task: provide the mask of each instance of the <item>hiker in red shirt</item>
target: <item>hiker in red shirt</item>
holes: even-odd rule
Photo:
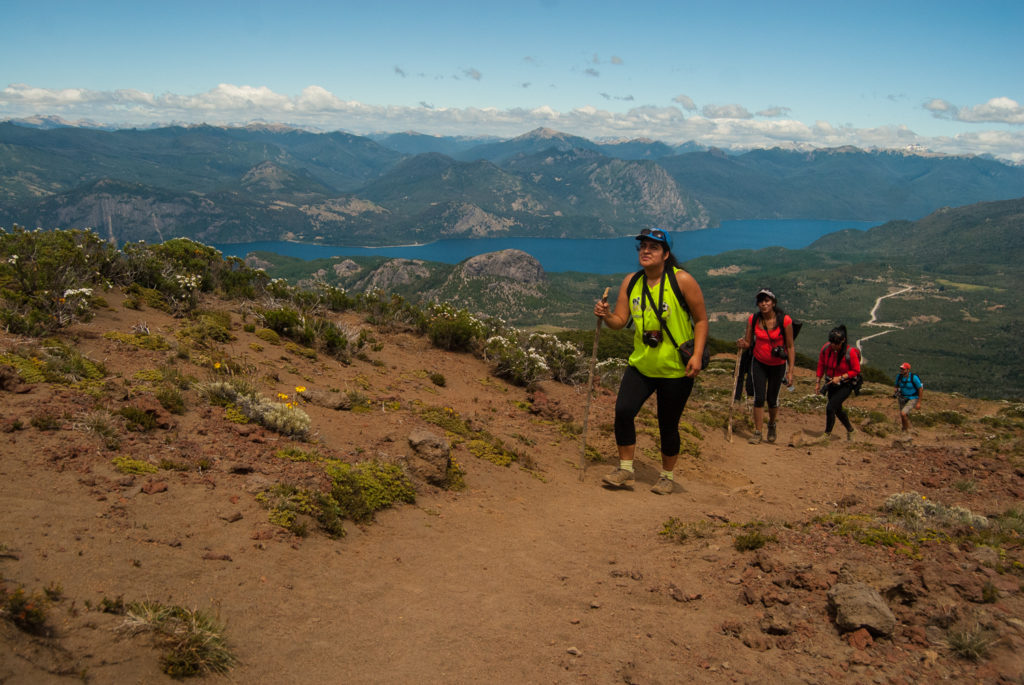
[[[842,405],[854,389],[861,372],[859,351],[854,347],[849,347],[847,343],[847,330],[844,324],[830,330],[827,343],[821,348],[816,372],[817,378],[815,392],[825,392],[828,399],[826,410],[826,421],[825,436],[830,437],[837,417],[847,431],[847,440],[852,440],[853,427]]]
[[[754,405],[753,414],[755,433],[749,441],[752,445],[762,443],[764,406],[767,401],[769,412],[767,442],[774,443],[777,437],[776,423],[779,404],[779,392],[784,380],[787,386],[793,385],[793,369],[795,362],[794,331],[792,318],[777,307],[777,298],[771,290],[764,288],[755,295],[758,311],[749,317],[744,337],[736,342],[740,349],[754,348],[750,371],[754,390]]]

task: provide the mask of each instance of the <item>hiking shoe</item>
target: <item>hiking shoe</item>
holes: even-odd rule
[[[603,483],[615,487],[621,488],[632,487],[635,481],[635,476],[633,472],[620,468],[606,475],[602,479]]]
[[[847,442],[852,442],[853,440],[853,436],[854,432],[855,431],[851,430],[847,432],[846,437]]]
[[[776,442],[777,436],[776,427],[776,423],[770,421],[767,425],[767,436],[766,438],[767,442],[772,443]]]
[[[662,476],[651,489],[651,492],[661,495],[667,495],[673,493],[675,485],[673,480],[667,478]]]
[[[748,441],[749,444],[760,444],[762,441],[762,432],[756,432]]]

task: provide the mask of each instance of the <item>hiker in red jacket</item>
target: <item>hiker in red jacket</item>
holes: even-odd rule
[[[842,405],[853,391],[861,371],[859,350],[847,345],[847,330],[844,324],[830,330],[827,343],[821,348],[816,372],[817,378],[815,392],[825,392],[828,399],[826,410],[826,421],[825,436],[830,437],[837,417],[847,431],[847,440],[852,440],[853,427]]]

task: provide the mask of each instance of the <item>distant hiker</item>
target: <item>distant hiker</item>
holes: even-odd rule
[[[616,488],[632,487],[635,479],[633,463],[636,444],[635,418],[645,401],[656,391],[662,467],[659,479],[652,489],[655,494],[670,494],[674,489],[673,471],[680,449],[679,421],[698,374],[706,363],[706,345],[708,337],[708,321],[702,292],[696,280],[680,267],[672,251],[672,240],[668,233],[660,229],[644,229],[635,237],[641,270],[624,278],[619,289],[614,312],[610,312],[609,303],[598,301],[593,311],[610,329],[621,329],[632,322],[635,328],[633,349],[620,385],[616,403],[614,428],[620,463],[620,467],[603,478],[603,483]]]
[[[906,433],[910,428],[909,415],[912,409],[916,410],[920,408],[923,383],[917,374],[911,373],[911,365],[907,361],[899,366],[900,372],[895,381],[896,395],[899,407],[899,416],[902,431]]]
[[[793,385],[793,369],[795,362],[795,349],[793,335],[793,323],[791,317],[778,308],[776,295],[769,289],[763,287],[755,296],[758,311],[750,316],[747,323],[745,335],[737,341],[737,346],[742,349],[753,348],[750,374],[753,382],[754,398],[754,436],[748,441],[752,444],[759,444],[764,439],[773,444],[777,437],[777,416],[779,404],[779,392],[784,379],[788,387]],[[763,438],[763,424],[764,406],[767,401],[769,409],[767,437]]]
[[[845,325],[839,325],[829,332],[828,341],[820,350],[816,373],[817,377],[815,392],[825,392],[828,399],[826,410],[826,422],[825,435],[830,437],[837,417],[847,430],[847,441],[852,439],[853,428],[842,406],[845,401],[854,390],[860,379],[860,356],[857,349],[847,345],[847,330]]]

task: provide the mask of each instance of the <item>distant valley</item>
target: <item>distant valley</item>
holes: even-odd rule
[[[753,310],[753,294],[766,284],[779,293],[782,307],[806,324],[796,345],[805,365],[813,362],[828,330],[839,322],[847,325],[853,340],[873,336],[863,344],[867,363],[887,377],[899,362],[910,360],[934,388],[988,398],[1024,398],[1024,368],[1014,360],[1024,333],[1024,301],[1018,285],[1024,282],[1024,198],[941,210],[915,222],[891,222],[867,231],[843,231],[825,236],[803,251],[778,248],[737,251],[692,260],[683,264],[700,282],[712,321],[712,336],[726,345],[741,335],[746,316]],[[474,312],[497,316],[517,325],[593,330],[592,303],[605,287],[616,288],[622,275],[545,273],[530,255],[510,251],[473,258],[457,265],[381,258],[336,258],[308,261],[264,253],[250,256],[249,264],[266,268],[271,275],[314,286],[318,281],[357,291],[381,289],[416,301],[445,301]],[[607,332],[602,338],[603,355],[621,352],[621,336]],[[894,292],[878,307],[878,325],[867,323],[877,298]]]

